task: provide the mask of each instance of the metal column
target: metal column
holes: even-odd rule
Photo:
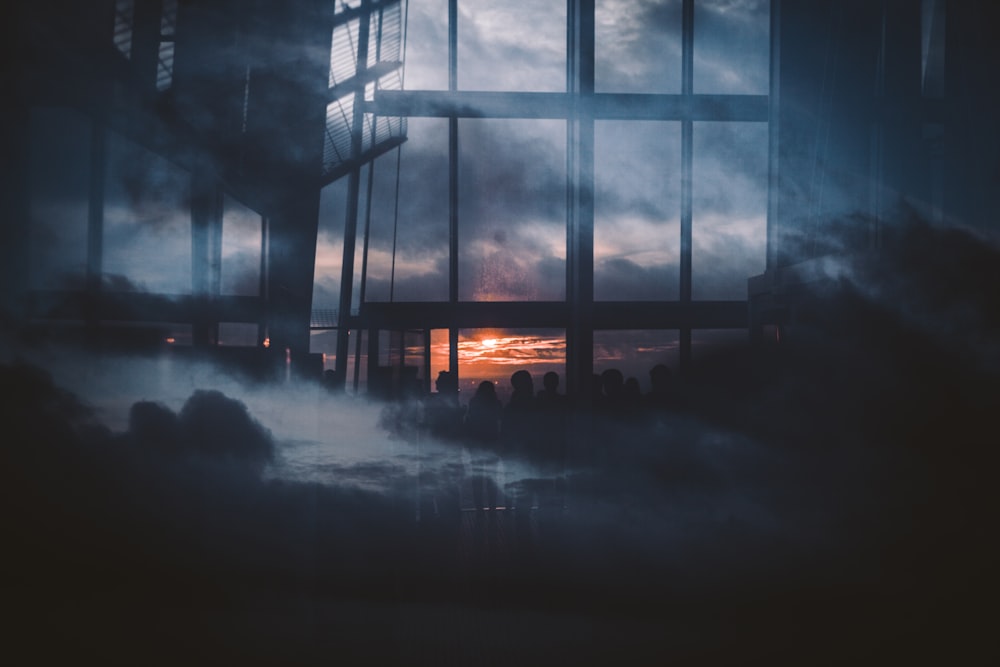
[[[338,330],[336,353],[336,387],[343,388],[346,382],[352,298],[360,188],[360,163],[354,166],[349,174],[340,293],[339,308],[337,322]],[[367,68],[371,12],[363,12],[360,17],[359,26],[356,73],[358,83],[354,92],[351,140],[351,157],[356,160],[361,156],[363,142],[364,120],[364,74]]]
[[[453,113],[449,118],[449,302],[456,305],[458,301],[458,128],[458,119]],[[448,13],[448,47],[449,91],[457,91],[457,0],[449,0]],[[458,330],[454,323],[449,323],[449,369],[452,376],[453,386],[459,386],[458,350]]]
[[[594,0],[569,0],[567,7],[567,90],[572,96],[573,111],[567,122],[567,298],[570,310],[570,319],[566,333],[567,355],[567,386],[584,405],[589,401],[593,369],[593,303],[594,209],[594,119],[592,104],[595,84],[595,5]]]
[[[692,172],[693,150],[693,121],[686,117],[682,123],[681,188],[680,249],[680,302],[689,304],[692,299]],[[694,0],[684,0],[682,10],[682,94],[686,97],[693,95],[693,52]],[[691,360],[691,329],[689,324],[680,329],[680,365],[682,369],[687,367]]]

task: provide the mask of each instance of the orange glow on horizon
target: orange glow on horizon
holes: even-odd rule
[[[497,329],[461,331],[458,343],[458,360],[463,389],[468,380],[488,379],[503,385],[515,371],[523,369],[539,376],[551,370],[564,374],[565,368],[565,339],[561,332],[528,332]],[[441,370],[447,370],[449,349],[446,331],[434,337],[431,346],[433,377]]]

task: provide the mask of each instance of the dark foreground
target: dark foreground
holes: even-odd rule
[[[56,386],[44,370],[16,362],[0,366],[2,409],[4,652],[18,663],[241,664],[705,664],[763,662],[783,664],[990,663],[995,595],[996,417],[1000,404],[997,253],[969,237],[932,238],[929,244],[916,241],[882,272],[828,286],[815,312],[802,313],[797,339],[772,348],[723,350],[696,367],[681,389],[684,403],[656,424],[578,414],[572,431],[578,456],[558,471],[512,480],[517,509],[479,511],[458,501],[468,468],[431,467],[419,480],[400,473],[386,491],[272,480],[263,474],[276,445],[239,400],[211,391],[194,393],[180,412],[141,402],[126,433],[112,433],[79,399]],[[952,252],[922,252],[948,242]]]

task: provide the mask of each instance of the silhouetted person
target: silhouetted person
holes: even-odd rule
[[[526,370],[520,370],[511,375],[511,385],[513,390],[503,415],[502,432],[507,443],[514,448],[524,450],[527,446],[533,427],[532,421],[534,417],[535,401],[532,378]]]
[[[542,388],[537,395],[535,405],[538,415],[538,427],[541,438],[539,456],[550,462],[562,460],[562,446],[566,438],[566,415],[568,403],[565,395],[559,393],[559,374],[554,371],[550,371],[542,377]]]
[[[614,369],[607,369],[601,373],[601,380],[603,403],[603,412],[608,415],[613,416],[620,416],[625,410],[625,400],[624,377],[620,370]]]
[[[538,462],[543,472],[552,477],[540,487],[541,496],[540,505],[561,505],[561,476],[564,470],[567,442],[568,414],[568,401],[565,395],[558,393],[559,375],[551,370],[543,376],[543,389],[539,391],[536,400],[538,431]]]
[[[527,456],[534,453],[537,439],[537,426],[533,382],[529,373],[523,369],[513,373],[510,380],[513,391],[504,410],[501,428],[502,440],[505,454]],[[514,505],[519,505],[518,500],[514,498]]]
[[[484,507],[496,508],[498,491],[497,480],[500,461],[497,451],[489,451],[488,448],[496,445],[499,437],[503,406],[496,394],[495,385],[489,381],[484,381],[479,384],[475,393],[469,403],[465,418],[466,434],[471,445],[480,447],[479,451],[470,450],[473,473],[471,480],[474,507],[481,512]]]
[[[600,410],[603,406],[605,401],[603,393],[602,378],[600,374],[594,373],[592,376],[590,389],[591,397],[591,406],[596,410]]]
[[[650,392],[644,397],[646,408],[654,418],[658,418],[674,407],[671,392],[672,375],[670,370],[665,364],[656,364],[649,372],[651,387]]]
[[[472,441],[479,443],[492,443],[498,439],[503,411],[503,407],[497,395],[493,382],[483,381],[479,385],[469,404],[465,418],[466,432]]]
[[[629,377],[624,381],[622,392],[622,398],[621,415],[630,418],[638,417],[641,414],[643,406],[643,398],[640,386],[638,380],[634,377]]]
[[[634,377],[630,377],[625,380],[623,391],[623,395],[626,402],[630,405],[638,405],[641,401],[641,390],[638,380]]]
[[[564,405],[566,397],[558,392],[558,388],[560,381],[558,373],[551,371],[543,375],[543,388],[538,392],[537,397],[538,408],[541,410],[547,410],[562,409]]]
[[[425,408],[425,423],[432,434],[438,437],[447,438],[459,437],[463,422],[463,410],[458,400],[458,385],[453,375],[448,371],[440,371],[435,384],[437,391],[429,396]]]

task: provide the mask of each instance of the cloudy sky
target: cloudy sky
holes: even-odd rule
[[[461,119],[459,123],[459,300],[559,300],[565,297],[566,223],[566,125],[558,120]],[[599,300],[667,300],[679,298],[681,123],[649,121],[598,121],[595,130],[595,297]],[[409,120],[409,138],[400,155],[398,214],[395,197],[397,155],[392,153],[377,160],[367,282],[368,300],[448,300],[447,120],[417,118]],[[698,123],[694,127],[693,198],[693,298],[698,299],[745,299],[747,277],[763,272],[765,256],[767,133],[766,123]],[[458,89],[560,92],[565,90],[565,7],[563,3],[473,1],[459,3],[458,46]],[[596,87],[601,92],[680,92],[681,0],[596,3]],[[767,92],[768,2],[760,0],[698,2],[695,17],[695,91],[702,93],[762,94]],[[415,90],[447,89],[447,0],[416,1],[410,2],[404,87]],[[339,289],[345,186],[337,183],[326,190],[313,302],[335,308]],[[660,335],[660,345],[675,346],[676,335]],[[397,244],[392,272],[394,221]]]
[[[459,130],[460,299],[559,299],[565,295],[565,249],[566,127],[561,120],[461,120]],[[603,121],[596,128],[595,294],[599,300],[677,298],[680,200],[680,123]],[[695,213],[694,286],[696,298],[743,298],[746,278],[763,270],[766,166],[766,125],[749,123],[698,123],[695,129]],[[468,90],[565,91],[565,8],[561,3],[497,2],[459,2],[459,89]],[[412,120],[402,158],[396,279],[403,288],[395,299],[447,299],[447,122],[439,119]],[[680,92],[680,0],[597,4],[597,88],[609,92]],[[696,14],[695,72],[697,92],[765,93],[767,84],[768,2],[700,2]],[[405,88],[441,89],[447,86],[446,2],[414,2],[409,6]],[[387,301],[394,209],[375,205],[369,262],[369,299]],[[396,156],[388,155],[375,165],[379,179],[377,203],[392,201]],[[335,254],[339,231],[333,218],[326,254]],[[723,49],[723,35],[737,35],[737,48]],[[325,210],[335,219],[340,201]]]

